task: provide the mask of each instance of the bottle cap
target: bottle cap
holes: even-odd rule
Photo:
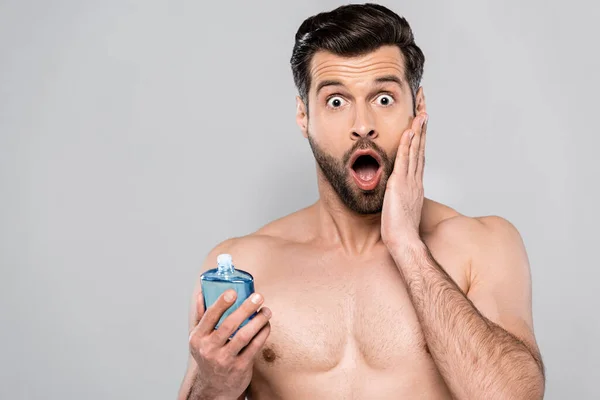
[[[217,258],[217,264],[220,265],[227,266],[231,266],[232,264],[232,256],[229,254],[219,254]]]

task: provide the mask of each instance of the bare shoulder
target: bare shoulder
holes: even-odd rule
[[[494,215],[474,217],[464,215],[440,203],[429,201],[423,206],[428,215],[424,216],[422,232],[423,239],[434,255],[452,252],[454,257],[460,257],[460,265],[464,266],[462,272],[467,282],[466,288],[470,287],[478,280],[491,275],[498,276],[512,273],[524,276],[529,275],[529,265],[524,244],[520,234],[515,226],[508,220],[500,216]]]
[[[291,247],[309,241],[314,235],[314,226],[311,222],[312,211],[309,207],[272,221],[251,234],[227,239],[214,247],[208,256],[216,262],[217,255],[223,253],[231,254],[235,264],[244,266],[240,268],[258,272],[264,267],[270,265],[277,256]]]
[[[470,249],[472,253],[482,250],[489,250],[489,247],[495,247],[522,241],[519,232],[511,222],[500,216],[494,215],[473,217],[465,215],[443,204],[428,200],[424,206],[424,211],[427,215],[421,223],[425,225],[422,229],[425,236],[433,240],[441,241],[451,244],[459,244]]]
[[[285,241],[278,237],[262,233],[256,232],[243,236],[230,238],[218,244],[210,253],[207,258],[208,265],[205,269],[216,267],[217,256],[224,253],[232,255],[234,266],[250,272],[249,269],[255,270],[259,265],[265,265],[274,254],[280,250]],[[215,266],[210,266],[211,262]]]
[[[480,257],[483,255],[505,250],[509,248],[513,251],[522,251],[524,247],[522,243],[522,238],[516,227],[508,220],[500,216],[495,215],[475,217],[471,217],[463,215],[458,215],[442,221],[433,229],[432,235],[438,236],[443,240],[456,243],[461,243],[469,249],[470,254],[474,257]]]
[[[437,248],[442,254],[449,252],[460,255],[463,268],[460,276],[464,277],[463,289],[470,297],[499,291],[498,287],[509,281],[514,288],[517,281],[523,285],[518,289],[527,294],[530,290],[531,276],[529,262],[524,244],[520,234],[516,227],[505,218],[495,215],[472,217],[456,213],[440,220],[430,226],[424,240],[434,255]]]
[[[268,236],[291,243],[304,243],[310,241],[315,238],[316,218],[316,209],[315,204],[304,208],[269,223],[258,230],[255,234]]]

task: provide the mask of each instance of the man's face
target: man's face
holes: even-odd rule
[[[405,78],[403,57],[397,46],[385,46],[363,56],[348,58],[325,52],[318,52],[313,57],[310,70],[311,80],[308,96],[309,111],[307,117],[303,102],[298,99],[298,123],[309,141],[312,151],[325,179],[329,182],[343,203],[352,210],[360,214],[371,214],[381,212],[387,180],[393,170],[394,161],[402,133],[409,127],[413,117],[413,102],[410,87]],[[424,103],[419,89],[417,104]]]

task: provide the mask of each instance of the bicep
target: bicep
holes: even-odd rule
[[[531,276],[529,263],[524,244],[518,231],[507,221],[498,217],[488,217],[481,220],[482,226],[480,244],[477,251],[473,256],[471,268],[472,281],[467,296],[482,315],[537,350],[533,329]]]

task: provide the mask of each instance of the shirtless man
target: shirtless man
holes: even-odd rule
[[[320,198],[315,204],[273,222],[250,235],[226,240],[208,254],[201,272],[215,267],[218,253],[231,253],[235,264],[254,275],[258,297],[255,304],[250,298],[217,329],[213,327],[233,300],[225,295],[205,311],[198,282],[193,293],[190,321],[190,354],[188,369],[178,399],[356,399],[542,399],[544,391],[544,369],[533,332],[529,262],[520,235],[508,221],[494,216],[471,218],[423,196],[422,176],[428,115],[420,81],[425,57],[414,41],[408,22],[381,5],[348,5],[307,19],[298,30],[291,64],[299,94],[297,101],[297,123],[315,155]],[[228,341],[241,322],[260,308],[259,314]]]

